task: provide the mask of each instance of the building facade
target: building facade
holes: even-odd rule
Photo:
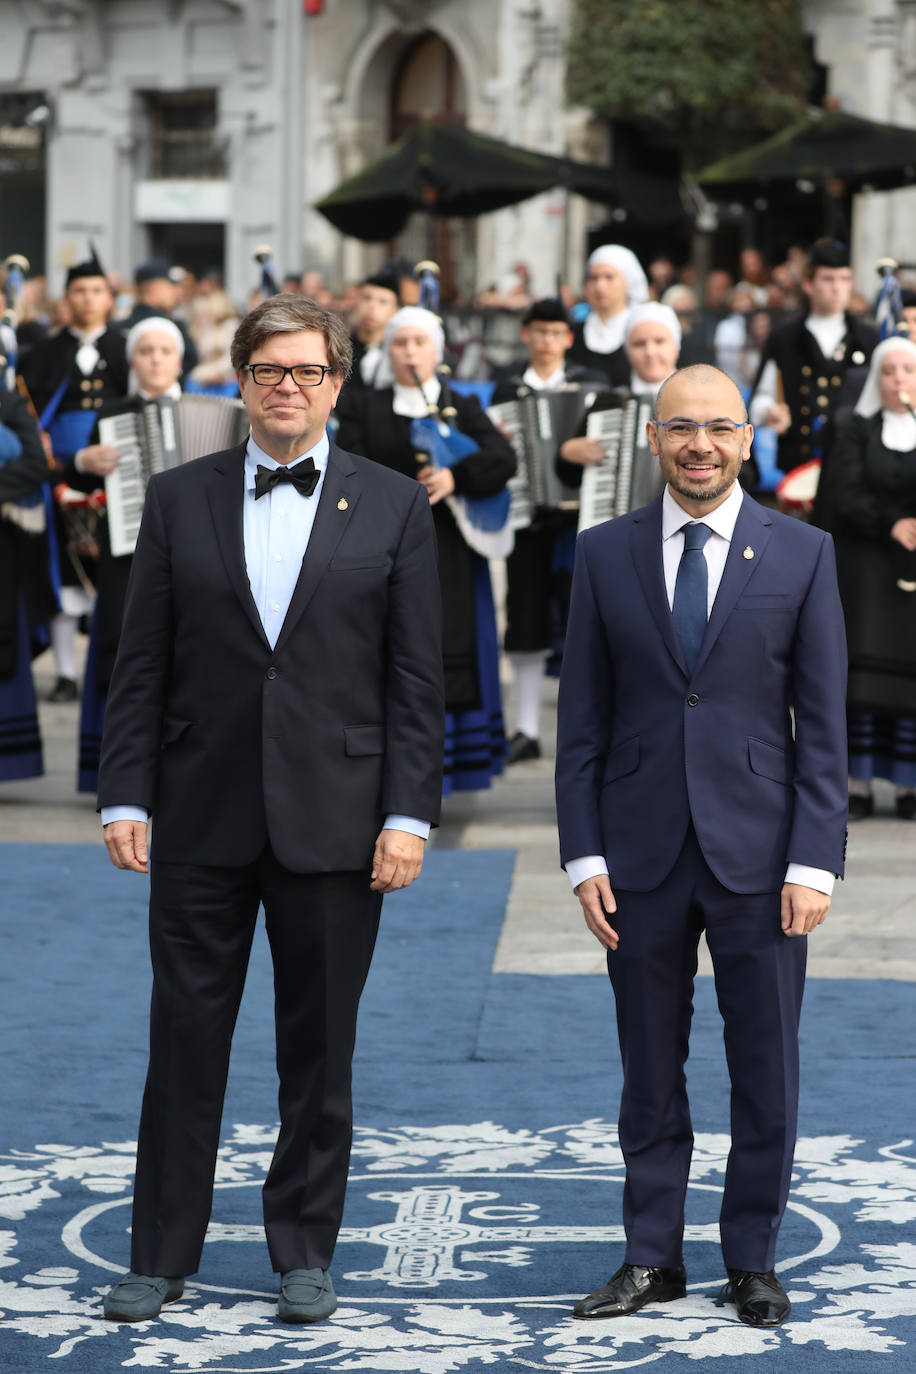
[[[598,160],[604,151],[599,127],[565,102],[565,50],[572,0],[260,0],[0,0],[0,257],[20,251],[46,270],[52,294],[60,290],[66,268],[94,242],[105,264],[126,274],[141,259],[158,254],[198,271],[220,266],[232,295],[243,302],[258,279],[253,250],[269,242],[279,271],[320,270],[332,284],[357,279],[391,252],[447,258],[455,289],[464,297],[505,279],[519,260],[529,266],[537,293],[553,291],[558,273],[576,287],[581,281],[588,227],[607,213],[559,190],[477,220],[438,224],[419,214],[396,243],[367,244],[344,238],[313,208],[315,202],[421,118],[447,119],[536,150]],[[916,126],[916,0],[803,0],[817,59],[828,68],[828,89],[852,112]],[[876,257],[892,252],[907,260],[916,191],[857,197],[852,236],[861,280]]]
[[[557,271],[580,276],[585,208],[558,192],[478,221],[448,224],[448,241],[435,243],[427,219],[418,216],[398,244],[365,244],[341,238],[312,204],[421,118],[450,119],[511,142],[549,152],[582,151],[588,121],[565,110],[563,90],[568,0],[542,0],[523,9],[509,0],[126,0],[16,3],[0,0],[0,194],[0,254],[18,251],[45,263],[52,292],[91,238],[105,263],[124,272],[153,252],[198,270],[221,265],[231,293],[243,300],[257,279],[253,250],[268,241],[280,271],[318,269],[334,282],[356,279],[394,248],[423,255],[442,247],[453,254],[457,286],[465,295],[504,276],[518,259],[529,263],[539,290],[550,290]],[[24,193],[27,163],[32,201]]]

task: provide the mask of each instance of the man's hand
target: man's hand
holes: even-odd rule
[[[141,873],[148,873],[148,822],[125,820],[111,822],[104,827],[103,834],[109,857],[116,868]]]
[[[608,922],[607,916],[616,911],[616,903],[607,874],[598,874],[581,882],[576,889],[576,894],[582,907],[587,926],[604,947],[610,950],[616,950],[619,938],[617,933]]]
[[[455,480],[451,471],[448,467],[437,468],[430,466],[424,466],[417,473],[418,480],[426,487],[429,497],[430,505],[434,505],[455,492]]]
[[[781,925],[783,933],[788,936],[795,936],[808,934],[824,921],[830,906],[830,897],[820,891],[799,884],[787,883],[782,887],[781,902]]]
[[[392,829],[383,829],[377,839],[374,853],[370,887],[374,891],[389,893],[407,887],[418,877],[422,867],[425,841],[420,837],[404,831]]]
[[[764,424],[770,428],[778,435],[784,434],[791,426],[792,421],[790,409],[785,403],[780,402],[770,406],[765,413]]]
[[[916,517],[904,517],[896,521],[890,531],[891,537],[910,551],[916,550]]]

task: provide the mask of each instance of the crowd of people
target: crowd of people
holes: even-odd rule
[[[444,644],[450,720],[444,790],[485,786],[504,766],[539,757],[543,677],[560,665],[577,521],[575,506],[584,473],[608,451],[587,419],[629,397],[652,399],[675,366],[715,364],[741,388],[757,433],[757,454],[741,481],[766,502],[779,478],[788,508],[835,533],[854,661],[850,703],[850,816],[857,820],[873,813],[872,777],[890,778],[897,787],[897,814],[910,817],[916,808],[916,701],[913,697],[910,566],[915,514],[905,461],[874,472],[864,434],[880,409],[894,441],[881,451],[906,452],[912,415],[904,382],[887,402],[888,383],[868,373],[877,335],[841,244],[821,240],[809,253],[792,247],[782,263],[767,265],[757,248],[743,250],[735,274],[716,268],[697,291],[690,269],[659,255],[644,266],[630,249],[609,243],[591,254],[580,297],[564,287],[557,297],[536,299],[525,264],[473,302],[418,307],[421,289],[413,263],[398,259],[335,294],[318,271],[287,274],[273,289],[314,300],[347,323],[353,346],[352,370],[330,424],[342,445],[425,482],[434,508],[446,620]],[[70,270],[62,298],[49,302],[41,277],[26,281],[16,302],[17,366],[55,463],[54,486],[70,495],[70,505],[6,502],[2,533],[17,569],[7,584],[6,716],[16,737],[0,765],[6,778],[34,775],[42,765],[26,643],[50,646],[56,663],[52,702],[78,700],[76,635],[89,633],[79,735],[78,787],[94,792],[107,687],[115,655],[131,557],[111,557],[102,495],[119,453],[98,439],[98,420],[184,393],[238,396],[230,350],[242,316],[215,269],[198,277],[161,259],[139,264],[129,285],[93,255]],[[589,401],[562,420],[553,467],[565,500],[542,503],[522,521],[514,516],[505,605],[494,609],[486,552],[469,544],[465,505],[496,497],[510,481],[517,457],[485,411],[528,397],[574,390]],[[447,411],[450,425],[473,445],[474,455],[417,465],[412,424],[432,407]],[[495,624],[500,621],[513,685],[514,719],[507,733],[503,718]],[[893,366],[908,365],[907,340],[916,330],[916,294],[905,289]],[[645,504],[661,489],[643,442],[629,505]],[[901,573],[886,588],[864,552],[869,539]],[[52,534],[50,582],[40,574],[39,542]],[[4,422],[8,432],[31,425],[26,412],[15,407]],[[13,479],[17,460],[5,457],[4,475]],[[263,281],[250,295],[249,307],[265,296]],[[883,524],[875,508],[900,517]],[[32,431],[19,439],[32,452]],[[811,493],[811,468],[821,476]]]

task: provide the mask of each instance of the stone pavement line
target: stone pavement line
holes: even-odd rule
[[[547,681],[541,735],[544,758],[510,768],[488,792],[458,795],[445,799],[442,827],[433,833],[432,845],[447,848],[516,849],[514,878],[492,971],[532,974],[605,974],[604,954],[588,932],[559,863],[553,797],[553,752],[556,682]],[[847,860],[849,877],[837,886],[828,920],[809,940],[808,977],[916,980],[916,825],[892,818],[892,788],[880,783],[875,792],[880,816],[851,826]],[[40,708],[46,776],[25,782],[0,784],[0,840],[8,842],[48,842],[102,844],[93,798],[75,792],[78,708],[71,704],[54,706],[43,701]],[[35,663],[37,689],[43,699],[55,680],[49,653]],[[700,973],[712,972],[705,946],[701,945]],[[507,701],[507,719],[512,720],[511,701]]]

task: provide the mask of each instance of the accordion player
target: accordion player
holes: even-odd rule
[[[77,452],[61,476],[68,486],[90,494],[105,491],[104,513],[97,526],[98,555],[97,598],[91,624],[82,699],[77,787],[80,792],[95,792],[106,694],[117,651],[129,574],[148,480],[154,472],[241,441],[248,432],[247,413],[240,401],[201,395],[182,395],[179,384],[183,357],[183,337],[173,322],[163,317],[148,317],[130,329],[125,346],[131,367],[129,395],[102,408],[88,445]]]

